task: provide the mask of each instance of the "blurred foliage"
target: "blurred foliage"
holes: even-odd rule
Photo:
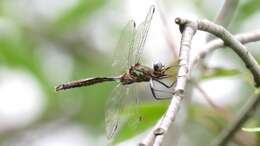
[[[259,8],[260,2],[259,0],[248,0],[246,1],[241,5],[240,6],[237,12],[238,12],[236,21],[240,21],[238,23],[244,22],[245,20],[258,12],[259,12]]]
[[[199,137],[203,136],[204,138],[206,135],[210,138],[206,139],[214,139],[214,137],[218,136],[219,133],[236,119],[236,117],[233,112],[227,109],[220,107],[202,107],[201,105],[195,104],[191,104],[188,109],[189,119],[189,123],[193,123],[193,125],[196,125],[200,132],[190,133],[188,134],[193,138],[193,142],[197,144],[200,144],[200,140],[201,141]],[[253,146],[257,146],[259,137],[255,134],[253,134],[238,130],[238,131],[230,143],[235,143],[242,146],[246,146],[248,145]],[[257,117],[252,117],[245,125],[250,126],[248,125],[255,126],[256,126],[259,121],[258,117],[256,116]],[[205,142],[208,143],[212,143],[209,141]]]
[[[105,99],[112,86],[110,85],[104,85],[91,87],[87,89],[77,89],[73,91],[61,93],[55,93],[54,88],[55,84],[50,79],[44,70],[41,60],[41,56],[39,56],[39,48],[43,42],[41,37],[49,37],[48,35],[39,37],[42,33],[50,32],[61,33],[69,30],[72,31],[80,21],[85,20],[92,14],[105,4],[106,1],[100,0],[79,0],[75,6],[68,10],[54,21],[48,28],[47,30],[38,30],[36,33],[31,26],[26,26],[27,24],[4,11],[9,5],[7,5],[6,1],[2,0],[1,3],[2,10],[0,19],[1,23],[0,34],[0,48],[1,64],[10,68],[18,68],[26,70],[32,73],[38,80],[42,88],[47,99],[47,106],[42,116],[38,121],[45,120],[47,121],[55,117],[61,113],[67,112],[61,104],[64,104],[63,100],[67,102],[67,106],[73,105],[73,102],[78,100],[82,104],[79,112],[74,113],[72,118],[87,126],[90,124],[95,127],[94,132],[103,122],[103,116],[95,116],[95,118],[90,117],[89,115],[101,115],[103,114]],[[109,71],[110,67],[108,67],[105,60],[101,61],[97,58],[93,57],[91,53],[90,54],[89,59],[83,58],[76,53],[70,55],[75,61],[75,69],[70,77],[72,79],[77,79],[89,76],[103,73],[105,69]],[[66,43],[61,40],[58,41],[51,38],[43,38],[48,40],[52,44],[65,46],[61,43]],[[69,48],[59,48],[64,50],[59,50],[67,53]],[[78,48],[82,48],[82,45],[78,43]],[[87,50],[93,48],[83,48]],[[85,54],[85,56],[89,55]]]
[[[238,75],[240,74],[240,71],[236,69],[232,69],[220,68],[222,67],[218,68],[217,67],[213,68],[209,68],[205,70],[201,78],[199,79],[204,80],[220,77],[228,77]]]
[[[137,135],[151,127],[155,124],[168,107],[168,102],[162,101],[164,102],[148,103],[144,103],[139,106],[140,107],[132,106],[130,108],[123,112],[127,112],[124,114],[132,113],[136,113],[134,112],[138,107],[138,113],[140,114],[134,115],[136,114],[131,114],[125,124],[122,126],[118,132],[118,135],[114,138],[113,143],[118,143],[133,137]],[[138,116],[140,117],[135,117]]]
[[[216,16],[215,12],[214,12],[210,10],[209,9],[211,8],[204,4],[205,2],[205,0],[194,0],[194,4],[197,6],[195,7],[197,11],[198,11],[200,15],[205,17],[206,18],[210,20],[214,20],[215,14]]]
[[[100,7],[104,5],[107,0],[79,0],[77,4],[69,10],[65,12],[65,13],[55,20],[51,29],[56,33],[58,33],[58,34],[67,30],[71,30],[83,20],[82,18],[89,16],[99,9]]]

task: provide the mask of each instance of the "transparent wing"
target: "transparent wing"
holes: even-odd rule
[[[144,22],[143,22],[139,25],[137,31],[135,28],[135,22],[131,19],[124,29],[122,33],[118,44],[115,50],[114,51],[113,61],[112,65],[117,68],[121,71],[123,71],[127,69],[132,65],[140,61],[141,56],[143,52],[144,46],[147,36],[151,22],[153,15],[155,11],[155,7],[151,6],[146,17]]]
[[[115,50],[114,51],[113,59],[112,64],[112,66],[121,71],[123,71],[129,68],[128,62],[130,53],[133,47],[134,36],[135,32],[135,22],[132,20],[130,20],[123,30],[121,34],[120,39]]]
[[[136,126],[136,121],[138,121],[138,110],[136,107],[137,98],[135,86],[133,85],[118,85],[113,91],[109,99],[108,98],[106,113],[106,130],[107,138],[111,140],[112,139],[117,135],[119,131],[126,123],[131,123],[130,127],[132,127]],[[131,121],[128,120],[131,119]]]
[[[119,84],[119,85],[116,86],[112,92],[107,102],[106,112],[105,114],[106,130],[107,138],[110,139],[118,132],[119,124],[120,119],[119,119],[122,106],[122,101],[126,93],[126,88]]]
[[[135,131],[139,123],[140,115],[141,117],[140,110],[140,98],[138,94],[137,93],[136,84],[130,84],[128,88],[128,97],[126,101],[125,99],[125,104],[126,102],[124,109],[124,115],[127,115],[127,121],[123,124],[127,124],[127,126],[123,125],[122,124],[123,128],[128,128],[133,131]]]
[[[135,33],[133,49],[135,51],[130,55],[132,55],[132,59],[129,59],[129,64],[133,64],[141,61],[140,60],[140,59],[143,52],[144,46],[147,36],[150,26],[155,10],[155,7],[152,5],[149,10],[147,15],[144,21],[138,27],[136,32]]]

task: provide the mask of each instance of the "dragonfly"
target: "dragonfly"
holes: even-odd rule
[[[141,63],[141,57],[143,53],[144,47],[151,23],[153,16],[155,12],[155,6],[151,6],[144,21],[137,27],[135,22],[131,19],[124,29],[121,35],[118,45],[115,50],[113,66],[123,71],[121,75],[110,77],[99,77],[89,78],[73,81],[56,86],[56,91],[59,91],[78,87],[87,86],[93,85],[99,83],[115,81],[119,83],[112,92],[109,99],[108,97],[106,112],[105,118],[107,138],[111,139],[118,131],[123,122],[127,120],[127,115],[121,115],[125,107],[133,101],[137,105],[139,101],[138,96],[136,93],[136,88],[135,84],[142,82],[149,82],[151,92],[154,98],[158,100],[163,99],[158,96],[155,92],[170,92],[155,88],[154,81],[162,85],[167,88],[173,87],[174,83],[167,84],[160,80],[171,77],[171,75],[166,72],[174,66],[169,66],[167,67],[159,63],[154,64],[153,67],[149,67]],[[174,91],[169,93],[174,94]]]

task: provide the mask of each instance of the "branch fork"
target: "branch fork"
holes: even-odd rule
[[[242,60],[251,73],[254,79],[256,88],[260,86],[260,68],[255,59],[245,46],[240,42],[230,33],[223,27],[206,20],[191,21],[191,20],[179,18],[176,18],[174,22],[180,26],[180,30],[182,34],[178,64],[180,66],[178,70],[176,84],[174,91],[176,91],[165,114],[164,114],[151,131],[139,145],[142,146],[150,146],[148,145],[158,146],[162,145],[163,139],[168,130],[169,126],[175,119],[180,107],[182,101],[184,97],[185,86],[190,76],[192,65],[194,65],[194,61],[190,61],[190,55],[191,43],[192,39],[198,29],[199,30],[206,31],[222,39],[223,42],[220,41],[216,44],[222,43],[229,46]],[[207,55],[207,49],[206,52],[202,52],[203,56]],[[196,62],[204,57],[199,58],[196,58]]]

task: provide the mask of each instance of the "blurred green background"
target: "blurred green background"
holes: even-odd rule
[[[169,32],[173,36],[172,43],[178,46],[180,38],[178,28],[173,21],[176,16],[184,16],[192,18],[205,18],[213,21],[223,1],[198,0],[192,1],[171,0],[153,1],[123,0],[66,0],[62,1],[44,0],[0,0],[0,145],[7,146],[71,146],[106,145],[104,118],[105,102],[116,83],[106,83],[85,88],[79,88],[58,93],[54,92],[54,88],[57,84],[73,80],[94,76],[111,75],[114,71],[111,67],[111,58],[121,31],[129,19],[136,19],[138,24],[143,20],[150,5],[155,3],[159,5],[167,21],[169,29],[162,23],[159,14],[157,13],[153,21],[148,39],[144,56],[150,66],[154,62],[162,60],[169,64],[177,59],[171,56],[172,50],[165,40],[165,32]],[[228,120],[234,118],[234,115],[254,92],[250,74],[246,71],[238,57],[231,50],[223,49],[216,52],[206,60],[208,67],[223,67],[226,69],[216,73],[203,71],[198,74],[194,75],[216,103],[226,110],[227,117],[208,105],[202,95],[195,89],[190,94],[192,98],[187,100],[183,106],[175,125],[166,139],[165,145],[172,145],[178,141],[180,145],[190,146],[195,145],[206,146],[215,138]],[[235,16],[229,28],[232,33],[251,31],[259,28],[259,12],[260,0],[241,0]],[[259,42],[247,45],[256,58],[260,60]],[[256,115],[247,123],[246,127],[260,126],[259,109]],[[259,135],[249,133],[245,141],[257,146]],[[131,141],[128,141],[121,145],[132,145],[146,134],[143,134]],[[243,145],[243,142],[234,141],[231,145]],[[202,42],[197,39],[193,44],[199,46]],[[148,108],[151,115],[158,110]],[[227,68],[231,68],[237,71],[231,73]]]

